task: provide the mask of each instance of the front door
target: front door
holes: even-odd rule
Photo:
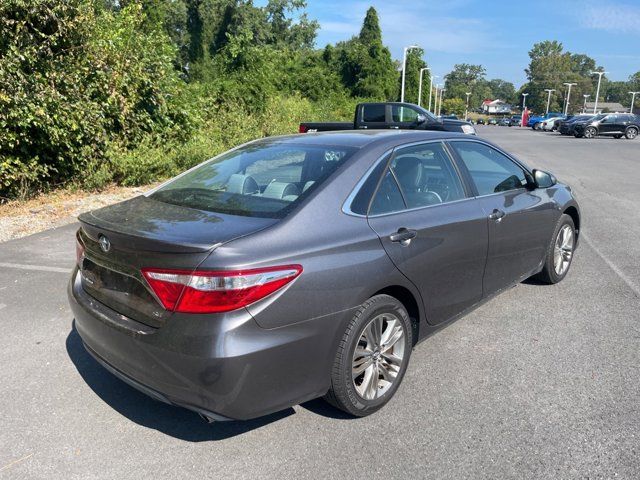
[[[488,221],[489,245],[487,260],[484,276],[484,294],[489,295],[512,285],[540,268],[551,237],[555,212],[551,203],[545,200],[546,192],[531,189],[529,175],[519,164],[496,149],[486,144],[476,141],[451,141],[450,145],[459,157],[477,191],[478,199]]]
[[[397,268],[415,284],[421,293],[428,323],[437,324],[449,319],[480,300],[482,296],[482,281],[488,242],[486,217],[477,200],[469,196],[462,183],[455,167],[441,142],[432,142],[399,149],[395,152],[371,205],[368,217],[370,225],[380,238],[383,246]]]

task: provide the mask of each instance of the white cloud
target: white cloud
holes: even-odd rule
[[[606,2],[597,2],[599,3],[588,2],[581,10],[580,21],[581,25],[585,28],[600,30],[611,32],[640,34],[640,6],[636,5]]]

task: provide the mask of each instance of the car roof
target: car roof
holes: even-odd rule
[[[402,144],[422,141],[465,138],[469,136],[462,133],[443,131],[409,130],[396,129],[382,130],[375,130],[356,130],[297,134],[274,137],[268,137],[258,141],[262,143],[278,143],[296,145],[345,146],[360,148],[371,146],[387,145],[391,147]]]

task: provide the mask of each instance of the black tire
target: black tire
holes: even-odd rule
[[[404,306],[396,299],[388,295],[376,295],[362,304],[348,325],[344,334],[338,346],[331,373],[331,388],[324,397],[329,403],[351,415],[358,417],[362,417],[372,414],[384,406],[394,395],[403,379],[409,360],[413,343],[411,321]],[[375,319],[384,313],[398,320],[398,324],[403,331],[403,336],[396,345],[400,346],[401,341],[403,346],[401,364],[395,378],[386,391],[376,398],[369,400],[364,398],[356,388],[356,383],[361,377],[352,378],[352,372],[355,350],[358,345],[362,346],[361,339],[367,326]],[[384,361],[383,355],[379,355],[381,365]],[[388,328],[389,323],[383,320],[384,324]],[[396,353],[395,346],[392,353]],[[361,376],[366,375],[364,371]]]
[[[617,134],[615,135],[612,136],[616,139],[618,139],[622,138],[623,135],[619,134]]]
[[[596,128],[594,127],[586,127],[584,131],[584,137],[587,138],[595,138],[598,134],[598,132]]]
[[[576,134],[578,133],[574,134],[574,137],[577,138],[581,138],[584,136],[581,134]]]
[[[538,122],[534,124],[533,127],[534,130],[540,130],[540,122]]]
[[[625,133],[625,137],[630,140],[635,139],[638,135],[638,128],[631,126],[627,128]]]
[[[563,280],[566,276],[570,268],[573,257],[573,253],[575,252],[576,236],[575,226],[572,217],[564,213],[560,218],[557,224],[547,250],[543,268],[541,272],[534,277],[547,284],[554,284]],[[569,262],[565,270],[560,273],[557,272],[554,265],[554,254],[556,243],[558,240],[559,235],[565,226],[569,227],[572,234],[572,242],[573,240],[571,255]]]

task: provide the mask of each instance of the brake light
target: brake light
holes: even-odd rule
[[[233,271],[194,271],[155,269],[142,269],[142,273],[165,309],[183,313],[214,313],[232,311],[249,305],[277,291],[295,279],[302,272],[302,268],[299,264],[274,267]]]
[[[301,124],[299,126],[299,133],[307,133],[308,129],[307,125]]]

